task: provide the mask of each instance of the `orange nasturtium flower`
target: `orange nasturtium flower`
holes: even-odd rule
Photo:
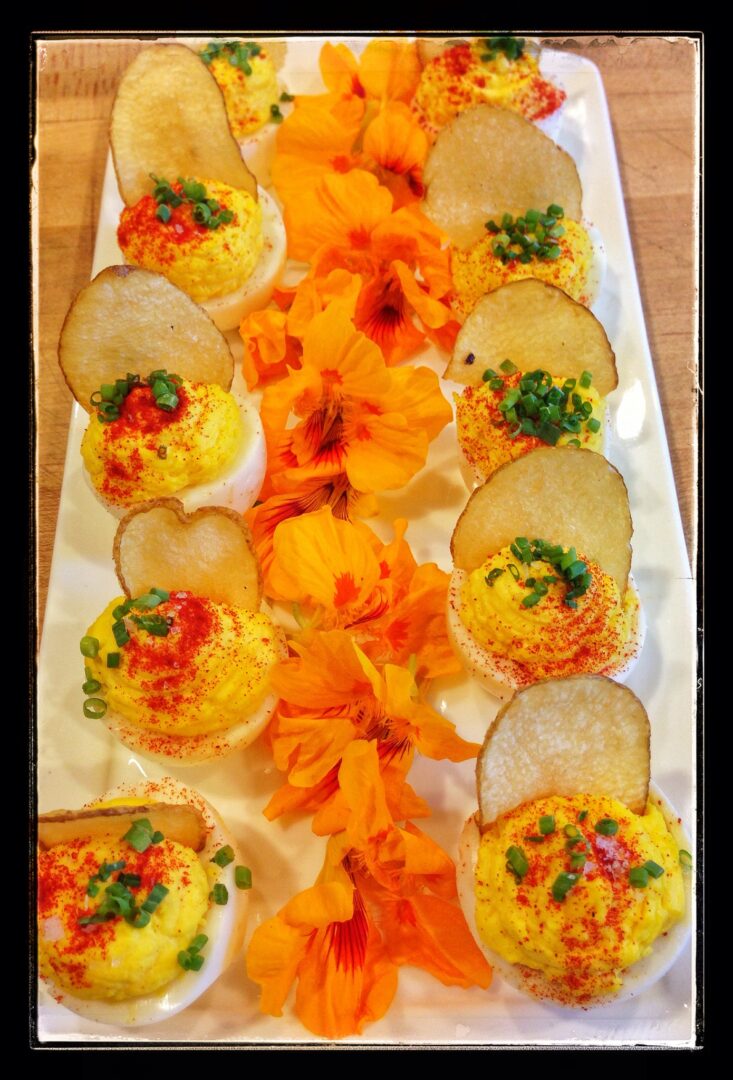
[[[261,1010],[279,1016],[294,980],[299,980],[294,1009],[301,1020],[312,1032],[332,1039],[362,1031],[364,1024],[385,1015],[397,987],[397,966],[408,963],[425,969],[446,985],[489,987],[492,971],[472,938],[456,900],[455,867],[445,851],[408,821],[404,829],[397,826],[385,799],[376,744],[360,741],[347,747],[338,775],[346,806],[345,828],[329,840],[324,866],[316,885],[296,895],[276,916],[262,924],[253,935],[247,957],[248,975],[262,986]]]
[[[287,775],[287,783],[274,796],[264,813],[271,819],[294,809],[326,810],[314,823],[315,832],[328,832],[343,828],[343,800],[333,780],[347,747],[355,741],[374,741],[392,813],[398,813],[399,807],[411,805],[416,797],[404,780],[415,750],[433,759],[466,760],[476,756],[480,745],[463,740],[456,732],[453,724],[422,701],[411,670],[387,663],[380,673],[346,630],[315,632],[309,644],[290,643],[297,655],[278,664],[272,672],[272,683],[281,700],[267,733],[276,766]],[[419,816],[412,809],[409,816]]]
[[[377,39],[368,43],[358,60],[345,44],[332,45],[326,42],[321,51],[319,65],[324,82],[328,89],[342,95],[355,95],[361,98],[383,101],[401,101],[408,104],[412,99],[421,75],[421,67],[415,42],[408,42],[385,39]]]
[[[408,523],[402,519],[394,522],[395,539],[384,545],[368,526],[338,519],[328,506],[317,511],[281,522],[274,536],[274,557],[267,576],[272,597],[298,604],[309,624],[324,629],[346,628],[373,663],[407,664],[413,656],[416,680],[454,673],[461,668],[448,639],[445,614],[449,576],[431,562],[418,566],[404,537]]]
[[[364,496],[405,485],[425,464],[429,443],[452,418],[452,409],[443,396],[437,377],[428,367],[388,370],[379,349],[354,327],[343,305],[335,302],[313,319],[305,332],[300,370],[291,370],[287,378],[266,388],[260,409],[268,446],[268,473],[263,491],[263,503],[247,514],[269,591],[269,568],[274,530],[280,521],[329,504],[338,517],[350,517],[352,512],[374,512]]]
[[[288,344],[279,337],[284,327],[288,336],[295,339],[295,356],[312,314],[322,309],[329,300],[338,299],[352,315],[356,326],[379,346],[389,366],[409,357],[427,338],[446,351],[452,349],[459,326],[450,305],[453,290],[448,249],[443,247],[442,233],[414,207],[393,210],[392,194],[372,174],[356,169],[346,174],[328,173],[285,210],[291,256],[311,263],[307,276],[293,289],[279,289],[276,299],[282,308],[290,302],[287,320],[273,316],[275,327],[245,318],[239,328],[249,357],[244,369],[251,389],[257,379],[267,380],[275,373],[268,367],[273,338],[277,339],[276,361],[284,360]]]

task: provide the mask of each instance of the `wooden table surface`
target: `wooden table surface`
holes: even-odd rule
[[[631,36],[557,39],[556,45],[593,59],[602,73],[611,115],[648,334],[666,425],[684,529],[693,566],[695,561],[697,327],[693,316],[697,285],[696,254],[697,99],[698,45],[693,39]],[[35,256],[38,270],[36,372],[43,393],[38,395],[38,598],[39,630],[44,611],[72,401],[57,365],[56,349],[61,325],[73,298],[90,276],[108,140],[109,115],[119,77],[140,48],[141,42],[123,38],[111,40],[100,34],[91,39],[51,38],[37,40],[38,249]]]

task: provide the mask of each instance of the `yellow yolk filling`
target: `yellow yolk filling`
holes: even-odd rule
[[[231,221],[212,229],[195,222],[192,216],[192,203],[185,202],[171,210],[169,220],[165,223],[157,217],[158,205],[152,195],[146,195],[136,205],[123,209],[117,235],[119,245],[128,263],[161,273],[198,303],[229,295],[241,289],[252,274],[264,248],[261,207],[249,193],[212,180],[201,180],[206,189],[207,198],[217,200],[221,210],[231,210],[234,216]]]
[[[52,981],[55,987],[82,998],[121,1001],[156,992],[183,973],[177,958],[201,930],[209,907],[210,881],[195,851],[167,838],[140,854],[124,840],[81,839],[54,846],[39,853],[39,963],[41,974]],[[77,919],[92,916],[104,900],[106,887],[115,883],[118,873],[113,873],[106,882],[97,882],[99,892],[93,898],[86,895],[89,882],[103,864],[125,860],[124,873],[140,876],[140,886],[129,886],[139,908],[158,882],[168,890],[144,927],[138,929],[121,917],[88,926],[80,926]]]
[[[544,560],[522,563],[507,546],[469,574],[461,589],[460,618],[479,644],[493,654],[513,660],[522,666],[526,683],[581,673],[608,674],[621,668],[635,653],[638,643],[639,601],[633,589],[628,587],[622,599],[614,579],[597,565],[579,554],[578,559],[586,563],[592,580],[586,592],[576,599],[577,609],[568,606],[563,602],[569,588],[560,572]],[[526,584],[527,577],[542,581],[555,576],[555,582],[546,581],[547,592],[538,603],[528,608],[522,602],[534,589]]]
[[[492,390],[486,382],[479,386],[467,386],[461,394],[455,394],[457,436],[462,450],[469,464],[486,479],[499,467],[546,443],[537,436],[521,433],[512,438],[509,433],[516,428],[516,424],[506,423],[499,407],[507,391],[518,386],[523,374],[517,373],[505,378],[502,389]],[[603,443],[603,426],[595,433],[584,422],[579,432],[564,432],[555,445],[562,446],[577,439],[582,447],[602,453]],[[585,389],[576,384],[575,391],[583,402],[590,402],[593,411],[591,415],[603,425],[605,410],[605,403],[593,386]],[[562,387],[565,377],[553,377],[554,386]]]
[[[424,126],[435,133],[460,112],[474,105],[487,104],[515,111],[532,121],[543,119],[556,110],[566,97],[564,92],[542,77],[537,58],[526,50],[521,57],[511,61],[499,50],[493,60],[482,61],[481,56],[488,53],[484,42],[457,44],[428,63],[423,71],[414,97],[413,106]]]
[[[622,971],[651,952],[654,941],[685,913],[684,888],[677,847],[658,808],[649,802],[643,815],[635,814],[615,800],[603,796],[579,795],[571,797],[549,797],[525,804],[501,816],[481,837],[476,873],[476,922],[481,937],[488,947],[509,962],[525,965],[544,974],[559,999],[577,1003],[620,988]],[[586,862],[572,871],[564,825],[576,827],[585,846]],[[630,885],[629,869],[642,866],[649,859],[665,870],[641,889]],[[507,868],[507,850],[519,846],[529,866],[519,882]],[[581,876],[560,902],[553,898],[552,886],[560,873],[579,872]],[[540,835],[539,818],[553,815],[556,830],[536,844],[525,838]],[[603,835],[595,831],[595,823],[605,818],[618,822],[616,835]],[[584,821],[579,821],[580,812],[588,811]],[[582,851],[577,844],[571,850]]]
[[[533,257],[529,263],[521,263],[517,258],[504,263],[493,251],[497,236],[489,232],[476,243],[466,250],[453,249],[451,255],[452,278],[456,295],[455,308],[463,315],[467,315],[484,294],[510,282],[532,277],[561,288],[573,299],[587,304],[591,270],[594,257],[590,236],[582,225],[563,217],[561,223],[566,232],[553,242],[561,249],[558,258],[550,259]]]
[[[225,731],[244,721],[249,714],[257,709],[270,691],[269,670],[280,659],[277,635],[268,615],[176,591],[150,613],[131,608],[124,621],[131,639],[120,648],[113,633],[114,609],[125,601],[123,596],[113,600],[86,633],[99,641],[98,656],[84,659],[94,678],[102,684],[99,694],[111,709],[138,727],[161,736],[191,736]],[[133,616],[152,614],[170,622],[167,636],[156,636],[134,622]],[[111,652],[120,654],[119,667],[107,667],[107,657]]]
[[[184,489],[218,477],[234,460],[241,448],[245,435],[240,409],[232,395],[216,385],[190,383],[183,380],[178,392],[179,403],[171,413],[157,407],[152,389],[145,385],[133,388],[120,407],[120,418],[111,422],[101,422],[95,414],[91,418],[81,443],[81,454],[93,486],[103,498],[115,505],[128,506],[141,501],[172,495]]]
[[[272,119],[271,106],[279,102],[280,92],[273,63],[264,49],[257,55],[247,58],[252,73],[248,76],[241,68],[230,63],[228,55],[218,55],[207,65],[222,91],[231,128],[235,138],[240,139],[255,132]]]

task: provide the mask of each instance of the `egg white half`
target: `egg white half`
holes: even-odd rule
[[[693,901],[692,892],[693,873],[684,873],[685,913],[682,919],[672,925],[666,934],[656,939],[651,953],[624,970],[622,986],[618,992],[601,996],[578,1005],[553,1000],[551,988],[541,973],[525,966],[511,963],[491,950],[483,941],[479,933],[475,916],[475,873],[481,837],[477,813],[466,821],[459,840],[458,856],[456,862],[456,880],[459,899],[471,933],[489,961],[501,978],[518,990],[549,1001],[557,1007],[572,1009],[594,1007],[620,1002],[637,996],[649,988],[667,973],[686,945],[691,933]],[[652,780],[649,791],[649,797],[659,809],[671,834],[680,849],[692,851],[690,838],[678,822],[677,812]]]
[[[84,999],[76,997],[65,990],[56,990],[51,982],[41,982],[61,1005],[80,1015],[103,1024],[122,1026],[140,1026],[159,1022],[187,1007],[210,987],[242,949],[250,891],[238,889],[235,884],[235,867],[246,862],[238,851],[236,842],[218,813],[200,794],[170,777],[159,781],[121,786],[105,794],[98,802],[123,797],[148,797],[165,803],[186,803],[195,806],[203,815],[208,831],[205,848],[197,854],[203,866],[207,866],[215,852],[224,845],[230,845],[235,853],[235,860],[219,871],[218,881],[226,886],[228,893],[227,905],[211,904],[201,931],[209,939],[202,952],[205,959],[200,971],[183,972],[165,987],[155,993],[120,1002]]]
[[[280,127],[279,123],[267,122],[257,131],[239,140],[239,144],[243,159],[261,187],[267,188],[272,185],[271,167],[276,151],[277,133]],[[293,105],[289,103],[280,103],[280,109],[283,117],[287,117],[293,110]]]
[[[233,388],[231,392],[238,405],[243,427],[242,441],[235,457],[222,473],[212,479],[169,493],[182,502],[185,510],[188,514],[202,506],[216,505],[229,508],[242,513],[253,505],[262,487],[265,475],[267,461],[265,436],[258,409],[252,401],[247,399]],[[115,505],[105,498],[93,485],[86,468],[82,467],[84,478],[88,486],[95,496],[114,517],[120,519],[134,506],[148,500],[142,497],[136,502],[125,506]],[[93,416],[89,422],[96,422]]]
[[[523,666],[510,658],[495,654],[482,647],[460,617],[461,599],[461,589],[468,576],[468,572],[455,568],[449,582],[447,610],[447,627],[450,641],[469,673],[478,680],[481,686],[494,696],[503,701],[509,700],[517,689],[524,685]],[[636,647],[633,655],[616,669],[603,671],[606,675],[621,683],[625,682],[633,669],[641,653],[646,632],[646,620],[643,608],[640,603],[634,637]],[[630,573],[628,587],[636,590],[632,575]]]
[[[262,253],[251,275],[240,289],[228,295],[203,302],[199,305],[206,310],[218,328],[223,331],[236,330],[245,316],[266,306],[284,271],[287,255],[287,238],[284,223],[275,199],[261,187],[258,187],[258,197],[262,212],[262,223],[264,246]]]
[[[275,693],[269,693],[255,710],[243,716],[240,722],[226,730],[205,735],[181,736],[163,734],[139,727],[117,712],[108,708],[103,719],[112,734],[128,747],[166,765],[191,766],[226,756],[250,744],[264,731],[276,708],[278,697]],[[277,641],[279,658],[286,659],[288,655],[288,648],[284,632],[273,622],[273,635]]]

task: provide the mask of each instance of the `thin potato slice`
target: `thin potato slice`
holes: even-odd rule
[[[110,266],[101,271],[75,298],[63,324],[59,344],[59,363],[68,386],[81,406],[91,413],[90,396],[105,383],[111,383],[131,372],[144,377],[156,369],[166,369],[194,382],[216,383],[229,391],[233,381],[234,361],[227,340],[206,312],[189,297],[160,274],[129,266]]]
[[[230,129],[223,96],[215,80],[205,65],[190,48],[180,44],[155,45],[142,50],[127,69],[120,83],[112,112],[110,140],[119,189],[125,203],[130,207],[152,191],[150,173],[173,182],[180,176],[217,180],[248,192],[258,200],[256,180],[243,161],[239,147]]]
[[[585,369],[593,375],[593,385],[602,397],[609,393],[618,385],[615,356],[603,326],[587,307],[572,300],[562,289],[530,277],[501,287],[482,297],[468,316],[457,337],[452,357],[443,377],[467,385],[482,385],[484,371],[489,367],[499,371],[499,364],[508,359],[523,372],[544,369],[552,375],[578,379]]]
[[[451,550],[455,567],[469,572],[481,565],[487,557],[512,543],[517,536],[544,539],[551,543],[575,547],[578,552],[595,561],[615,579],[622,595],[626,590],[631,562],[631,537],[633,529],[626,486],[620,473],[600,454],[586,449],[547,446],[539,448],[501,467],[480,487],[473,492],[455,527],[451,541]]]
[[[46,848],[79,839],[94,839],[112,836],[117,838],[124,836],[134,822],[143,819],[149,819],[153,832],[160,831],[166,839],[173,840],[196,851],[202,850],[206,841],[207,829],[201,812],[193,806],[182,804],[168,804],[156,802],[144,805],[121,805],[77,811],[57,810],[38,816],[38,836],[41,847]]]
[[[603,676],[579,675],[562,679],[542,681],[520,691],[501,709],[487,734],[477,761],[477,783],[481,826],[489,825],[500,815],[526,802],[550,795],[598,794],[615,798],[638,814],[646,807],[650,775],[650,723],[644,706],[631,690]]]
[[[148,502],[128,513],[120,522],[114,539],[113,554],[117,575],[126,596],[137,596],[154,586],[171,591],[186,590],[219,602],[231,603],[251,611],[259,611],[262,595],[262,576],[249,529],[241,515],[221,507],[202,507],[190,514],[186,514],[179,500],[171,498]]]
[[[582,214],[582,189],[576,165],[571,157],[533,124],[514,112],[488,105],[478,105],[463,111],[439,132],[425,163],[424,180],[427,188],[424,206],[426,215],[446,232],[455,246],[466,248],[485,236],[485,222],[506,212],[518,216],[533,208],[543,211],[553,203],[562,206],[566,217],[580,222]]]

